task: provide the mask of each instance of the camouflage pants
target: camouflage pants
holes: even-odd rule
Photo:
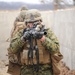
[[[29,66],[30,67],[26,66],[23,66],[21,69],[21,74],[19,75],[52,75],[51,72],[51,70],[49,66],[45,65],[40,65],[39,68],[39,72],[36,72],[35,67]],[[48,69],[47,70],[47,68],[48,68]]]

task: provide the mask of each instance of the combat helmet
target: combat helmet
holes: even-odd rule
[[[25,6],[24,5],[21,9],[19,16],[24,20],[22,21],[24,21],[26,13],[28,10],[29,9]]]
[[[23,10],[27,10],[29,9],[25,6],[22,6],[21,8],[21,12]]]
[[[28,10],[26,13],[25,19],[25,23],[30,22],[34,22],[40,20],[42,21],[41,15],[39,11],[40,10],[34,9],[30,9],[32,10]]]

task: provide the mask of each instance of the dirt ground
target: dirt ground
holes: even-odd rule
[[[16,71],[19,70],[20,71],[19,66],[13,66],[17,68],[17,70],[15,68],[13,70],[14,72],[11,71],[10,73],[8,73],[8,66],[4,66],[7,65],[3,61],[0,61],[0,75],[16,75],[16,74],[19,75],[19,73]],[[60,64],[59,65],[61,66],[61,72],[60,75],[75,75],[75,70],[71,70],[63,62],[60,62]],[[16,72],[16,73],[15,72]]]

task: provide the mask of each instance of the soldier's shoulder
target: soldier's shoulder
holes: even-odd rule
[[[52,28],[47,28],[47,33],[52,33],[54,32],[50,29]]]

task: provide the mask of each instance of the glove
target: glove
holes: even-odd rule
[[[30,35],[29,32],[25,32],[21,38],[21,40],[25,41],[28,40]]]

